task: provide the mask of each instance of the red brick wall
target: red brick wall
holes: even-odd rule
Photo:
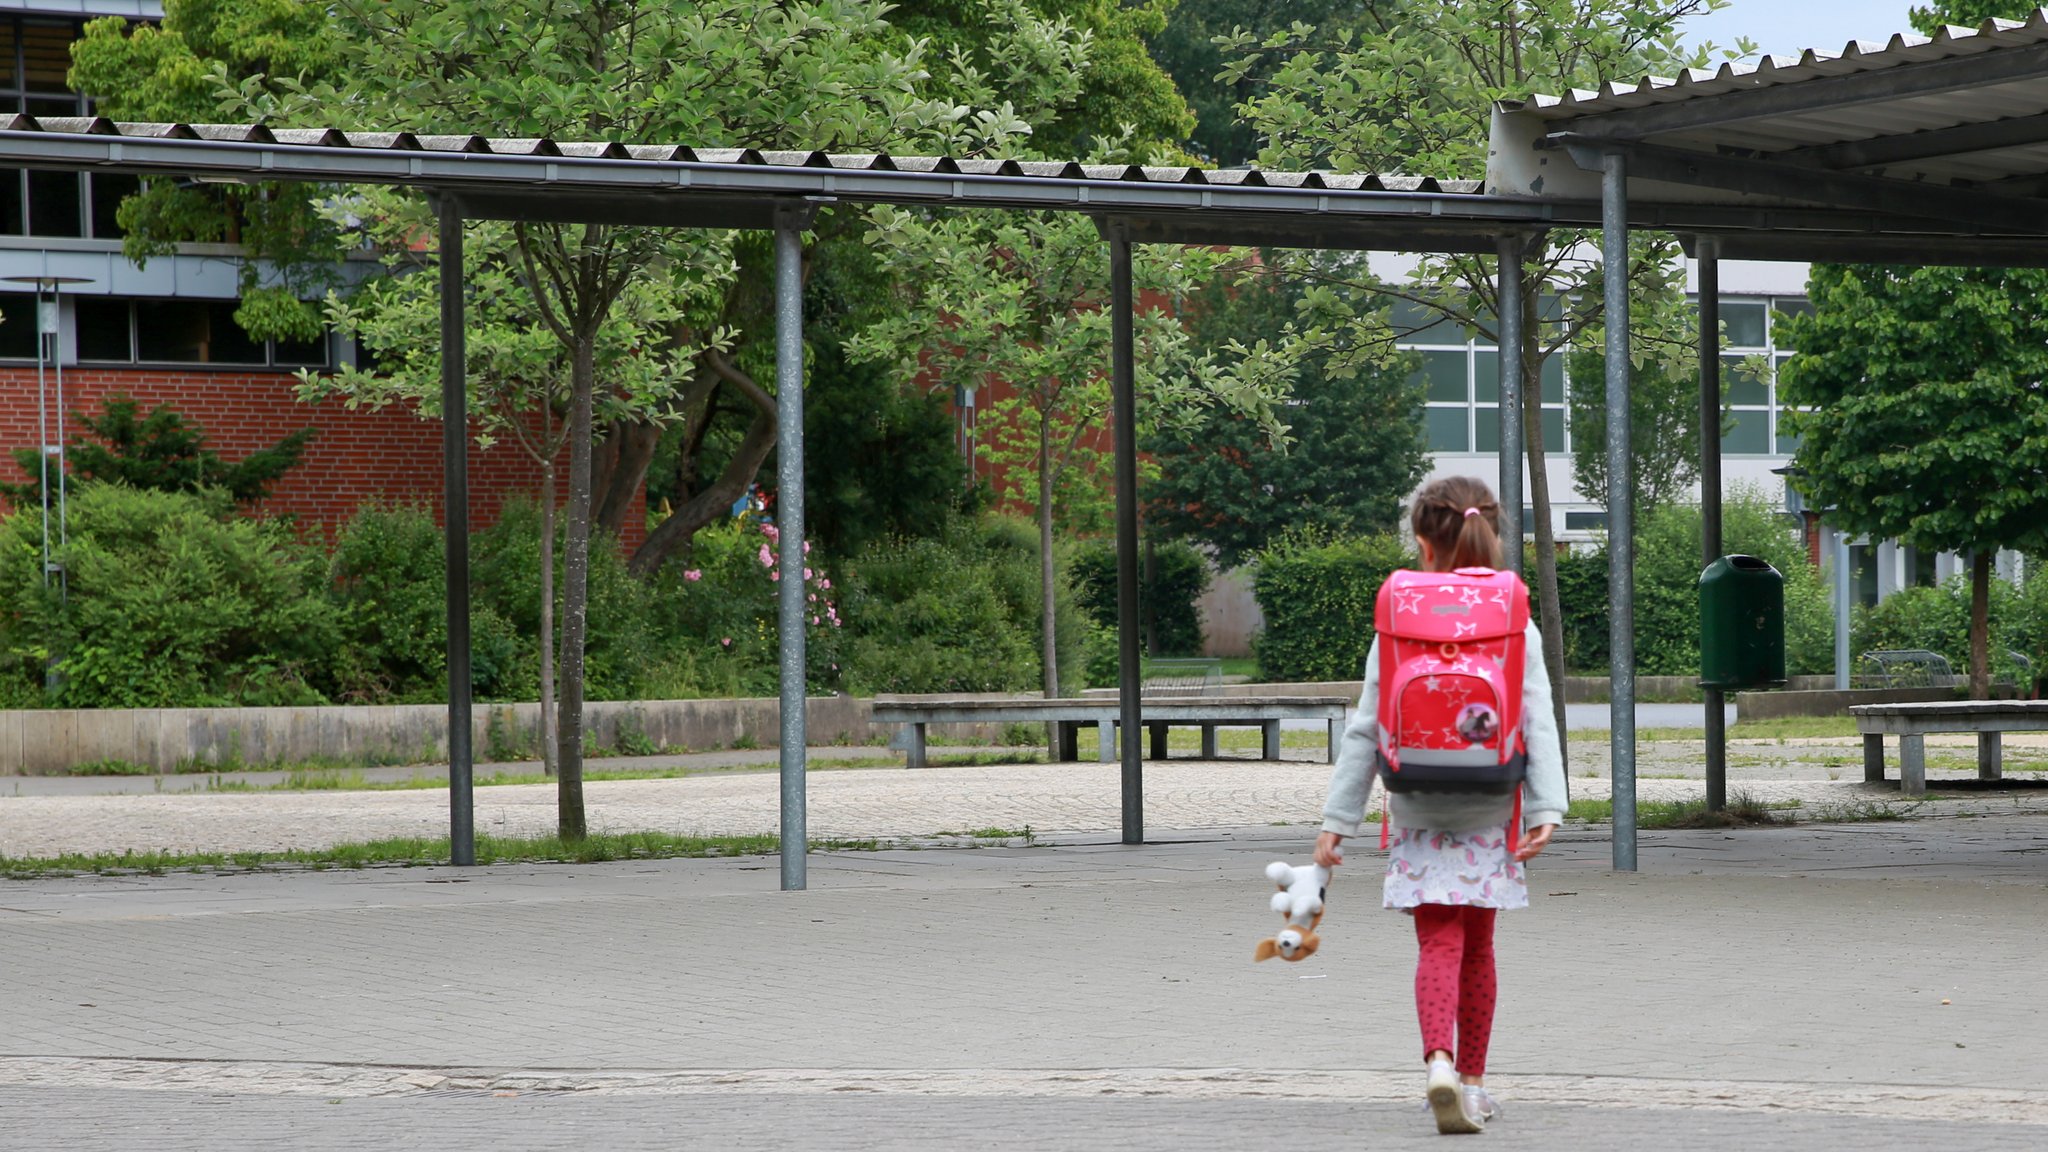
[[[210,448],[231,461],[272,445],[294,430],[309,425],[319,429],[299,465],[283,477],[264,506],[267,511],[295,514],[302,523],[330,532],[370,497],[421,502],[441,514],[442,472],[441,423],[419,418],[413,410],[349,411],[339,403],[305,404],[294,398],[295,379],[288,374],[175,369],[65,369],[64,406],[72,435],[79,431],[72,413],[97,414],[106,396],[125,392],[147,409],[166,403],[206,432]],[[468,457],[472,527],[490,525],[508,500],[537,495],[540,469],[522,449],[505,439],[486,451],[471,440]],[[18,477],[11,452],[37,443],[38,393],[35,368],[0,368],[0,468],[11,481]],[[634,547],[645,535],[644,495],[628,520],[625,545]],[[55,375],[47,372],[53,422]],[[567,450],[558,464],[558,476],[567,476]]]

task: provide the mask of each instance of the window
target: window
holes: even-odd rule
[[[1791,455],[1798,449],[1798,438],[1784,431],[1776,395],[1778,371],[1793,352],[1777,344],[1779,314],[1811,313],[1811,304],[1802,298],[1724,298],[1719,307],[1724,324],[1722,380],[1723,397],[1731,424],[1722,438],[1723,453],[1747,455]],[[1760,357],[1764,366],[1760,374],[1748,365]]]
[[[79,361],[91,363],[194,364],[286,369],[327,367],[329,340],[324,336],[308,342],[254,340],[234,320],[237,302],[183,299],[126,299],[92,296],[72,297],[72,324]],[[23,353],[12,351],[6,324],[0,324],[0,357],[35,357],[32,342]],[[10,304],[0,302],[0,315],[13,316]]]
[[[1497,452],[1500,435],[1500,352],[1489,337],[1449,321],[1431,309],[1397,300],[1389,312],[1398,348],[1416,353],[1416,365],[1410,380],[1424,392],[1426,441],[1430,452]],[[1547,357],[1539,373],[1543,408],[1543,434],[1547,451],[1566,449],[1565,386],[1562,357]],[[1544,298],[1545,316],[1557,312],[1555,297]]]
[[[0,295],[0,357],[15,359],[34,360],[37,356],[37,312],[36,297],[32,294],[11,292]]]
[[[114,211],[120,200],[139,186],[133,177],[0,168],[0,234],[46,237],[120,237]],[[82,22],[63,18],[0,16],[0,113],[22,112],[38,116],[79,116],[89,114],[89,102],[67,86],[71,44],[79,38]]]

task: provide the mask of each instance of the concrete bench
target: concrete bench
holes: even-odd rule
[[[1915,797],[1925,793],[1925,764],[1924,735],[1931,732],[1976,732],[1978,739],[1978,777],[1984,781],[2002,778],[2002,733],[2012,731],[2048,731],[2048,701],[1998,700],[1859,705],[1849,709],[1864,740],[1865,782],[1885,782],[1884,738],[1888,735],[1899,736],[1901,794]]]
[[[1098,732],[1097,762],[1114,762],[1116,730],[1120,720],[1119,700],[1114,695],[1056,699],[1039,698],[987,699],[928,697],[877,697],[871,707],[871,722],[905,724],[909,730],[908,766],[923,767],[926,763],[927,725],[941,723],[1040,723],[1052,725],[1052,761],[1078,761],[1078,729],[1092,725]],[[1329,758],[1334,761],[1350,701],[1343,697],[1174,696],[1143,699],[1142,719],[1151,736],[1151,759],[1166,759],[1168,730],[1174,726],[1199,726],[1202,733],[1201,758],[1217,757],[1216,728],[1258,726],[1263,734],[1262,759],[1280,759],[1280,728],[1282,720],[1320,720],[1327,726]]]

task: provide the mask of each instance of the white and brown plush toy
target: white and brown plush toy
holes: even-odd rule
[[[1329,869],[1316,865],[1298,866],[1276,861],[1268,865],[1265,873],[1280,889],[1271,897],[1270,907],[1285,918],[1286,926],[1275,937],[1258,942],[1254,962],[1277,956],[1288,961],[1298,961],[1315,953],[1320,943],[1316,930],[1324,911],[1324,896],[1330,877]]]

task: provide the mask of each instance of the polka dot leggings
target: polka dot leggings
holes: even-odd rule
[[[1432,1051],[1453,1052],[1457,1071],[1462,1075],[1483,1076],[1496,1003],[1496,978],[1493,940],[1496,908],[1423,904],[1412,909],[1420,950],[1415,979],[1415,992],[1425,1060]]]

